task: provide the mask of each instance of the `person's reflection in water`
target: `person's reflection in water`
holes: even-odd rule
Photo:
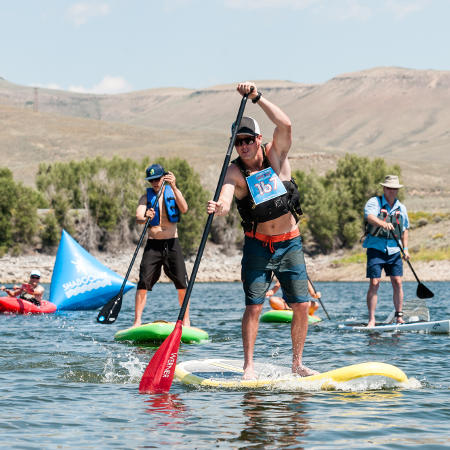
[[[396,346],[400,344],[400,337],[401,333],[395,333],[391,334],[387,333],[370,333],[368,336],[368,344],[369,346],[378,345],[384,345],[386,344],[390,346]]]
[[[290,394],[264,393],[249,392],[244,394],[242,402],[242,410],[246,418],[245,425],[239,436],[227,441],[231,444],[241,443],[245,447],[252,447],[256,448],[293,446],[296,448],[301,448],[302,442],[302,437],[310,427],[305,410],[301,404],[310,397],[310,394],[300,393],[294,395]],[[287,400],[281,400],[284,395]]]

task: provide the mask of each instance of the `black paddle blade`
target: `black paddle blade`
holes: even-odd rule
[[[115,322],[117,318],[121,308],[122,302],[122,294],[120,293],[111,299],[107,304],[103,306],[97,317],[97,322],[103,324],[111,324]]]
[[[423,284],[421,283],[418,284],[418,285],[416,294],[418,298],[422,299],[426,299],[434,297],[434,293]]]

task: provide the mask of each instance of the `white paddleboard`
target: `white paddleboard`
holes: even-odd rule
[[[450,320],[435,321],[424,321],[410,322],[402,324],[393,323],[391,324],[377,324],[376,326],[368,328],[365,323],[348,323],[340,324],[339,328],[347,330],[371,332],[413,332],[417,331],[431,333],[442,333],[440,334],[450,333]]]
[[[290,367],[282,367],[271,364],[259,362],[255,363],[255,371],[258,377],[254,380],[242,380],[243,361],[231,359],[207,359],[186,361],[176,365],[175,377],[184,384],[227,389],[251,389],[262,388],[304,390],[333,390],[338,388],[351,389],[350,383],[365,381],[363,390],[397,386],[401,383],[405,382],[409,379],[402,370],[392,365],[380,362],[368,362],[347,366],[307,377],[301,377],[291,373]]]

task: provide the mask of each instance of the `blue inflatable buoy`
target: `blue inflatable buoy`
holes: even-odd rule
[[[101,307],[118,294],[124,278],[102,264],[73,239],[70,234],[63,230],[56,257],[50,288],[50,301],[56,305],[58,310],[92,310]],[[124,293],[136,286],[132,282],[127,282],[124,289]]]

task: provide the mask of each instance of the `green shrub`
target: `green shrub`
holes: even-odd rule
[[[54,212],[54,216],[59,227],[59,232],[63,228],[80,240],[87,249],[113,250],[118,246],[122,246],[132,242],[142,228],[135,223],[135,214],[139,199],[150,185],[145,180],[145,170],[149,163],[148,158],[138,162],[132,160],[115,157],[109,160],[99,157],[91,159],[66,163],[40,164],[36,181],[38,188],[47,199]],[[185,161],[179,158],[169,159],[160,158],[156,161],[175,174],[178,186],[186,199],[189,209],[188,213],[182,216],[179,228],[180,243],[187,254],[191,253],[199,241],[206,218],[206,193],[201,186],[199,177]],[[83,219],[76,225],[69,211],[75,209],[89,211],[89,217]],[[95,228],[95,232],[86,233],[86,227]],[[54,233],[53,229],[47,231]]]
[[[14,182],[12,172],[6,168],[0,168],[0,242],[3,247],[7,249],[11,246],[13,241],[12,236],[12,231],[13,201],[16,196],[16,185]]]
[[[52,249],[57,246],[61,235],[57,220],[53,211],[51,209],[45,216],[42,221],[42,225],[40,235],[42,246],[45,249]]]
[[[45,201],[39,193],[32,189],[14,181],[12,172],[7,168],[0,168],[0,245],[2,253],[12,249],[18,254],[25,249],[29,249],[34,245],[34,241],[38,228],[38,220],[37,209],[46,205]]]
[[[382,158],[371,159],[350,154],[346,154],[344,158],[338,160],[336,169],[327,173],[324,177],[319,176],[313,172],[309,174],[296,170],[293,175],[299,185],[302,207],[307,218],[307,231],[310,232],[310,237],[318,246],[317,251],[327,252],[333,249],[344,247],[350,248],[357,243],[363,232],[363,215],[364,205],[370,197],[382,194],[382,188],[379,184],[384,178],[386,174],[401,174],[399,165],[388,166]],[[306,242],[306,248],[311,247],[310,243]],[[400,191],[399,199],[403,193]]]

